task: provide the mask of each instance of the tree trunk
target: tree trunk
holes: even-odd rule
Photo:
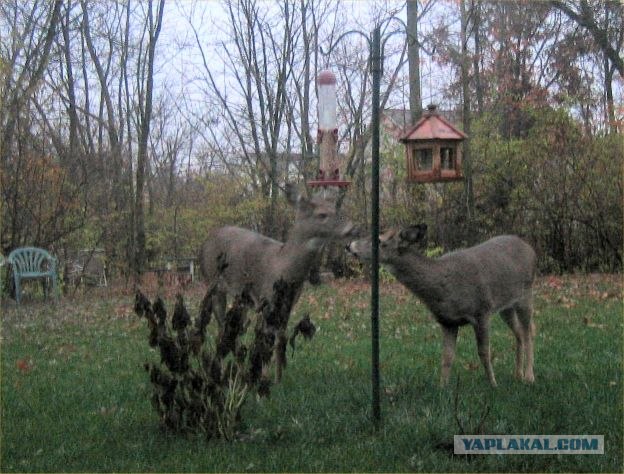
[[[607,57],[605,55],[604,60],[604,69],[605,81],[604,85],[605,89],[605,108],[608,133],[617,133],[618,129],[615,116],[614,100],[613,95],[612,83],[614,70],[611,66]]]
[[[422,103],[420,89],[420,46],[418,40],[418,0],[407,0],[407,25],[408,47],[409,79],[410,99],[409,97],[411,122],[415,124],[422,114]]]
[[[277,178],[277,156],[273,153],[269,153],[269,164],[270,168],[269,173],[269,183],[270,189],[269,204],[266,226],[268,235],[273,238],[279,238],[277,234],[278,234],[276,222],[276,214],[278,193]]]
[[[474,44],[473,67],[478,116],[483,115],[484,105],[484,96],[483,87],[481,79],[481,69],[480,65],[481,57],[481,39],[480,35],[481,21],[481,0],[475,0],[473,6],[473,25]]]
[[[463,130],[469,136],[464,144],[463,157],[463,163],[465,178],[465,187],[464,192],[469,235],[473,235],[471,227],[474,214],[474,201],[473,186],[472,167],[470,149],[471,117],[470,103],[469,70],[469,66],[470,60],[468,48],[468,14],[466,10],[466,0],[461,0],[461,79],[463,104],[462,108]]]
[[[70,14],[71,8],[67,5],[64,20],[61,24],[63,40],[63,50],[66,64],[68,104],[69,126],[69,154],[72,161],[75,159],[77,153],[78,121],[77,107],[75,89],[75,83],[72,64],[71,49],[71,43],[69,30],[70,26]]]
[[[301,131],[302,173],[304,180],[308,180],[315,175],[315,166],[312,166],[314,155],[314,142],[310,130],[309,116],[310,112],[310,90],[313,78],[311,76],[311,57],[310,32],[308,31],[307,16],[308,4],[302,0],[301,5],[302,32],[303,48],[302,56],[303,60],[303,70],[301,106]],[[316,36],[316,31],[312,30],[311,34]]]
[[[147,63],[144,103],[140,105],[140,125],[138,141],[136,180],[135,216],[136,222],[136,238],[135,275],[139,276],[144,270],[146,257],[145,252],[146,239],[145,234],[144,209],[144,190],[147,164],[148,140],[151,122],[155,49],[161,27],[164,7],[164,0],[160,0],[157,12],[156,22],[154,24],[153,9],[153,0],[148,2],[148,29],[149,39],[147,55]]]
[[[604,78],[605,98],[605,109],[606,127],[609,133],[617,133],[618,131],[615,116],[613,93],[612,84],[615,67],[611,65],[611,63],[607,54],[603,53]],[[607,4],[604,5],[605,15],[604,24],[605,31],[609,25],[610,10]]]

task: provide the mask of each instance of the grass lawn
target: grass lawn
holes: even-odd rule
[[[89,293],[74,300],[65,299],[56,307],[31,299],[18,311],[12,301],[2,303],[0,472],[114,471],[119,472],[293,471],[582,472],[623,472],[622,285],[620,276],[541,278],[536,295],[535,385],[527,385],[513,379],[513,336],[497,315],[492,324],[492,347],[498,388],[491,389],[478,362],[473,333],[469,328],[461,329],[451,384],[446,390],[438,387],[441,331],[422,305],[396,282],[382,287],[381,318],[382,428],[375,433],[370,422],[370,341],[369,288],[365,283],[340,281],[305,291],[291,319],[292,325],[307,311],[319,329],[312,341],[299,341],[280,385],[274,386],[269,400],[250,397],[244,408],[241,434],[235,442],[208,441],[196,436],[178,436],[162,430],[149,400],[152,388],[142,364],[159,358],[148,346],[146,323],[132,313],[133,295],[111,290]],[[466,430],[476,430],[482,414],[489,405],[482,432],[489,434],[604,434],[605,455],[490,455],[454,456],[447,446],[458,432],[457,416]],[[188,293],[189,308],[194,316],[204,289],[199,285]],[[168,308],[173,307],[173,298],[167,298]],[[459,410],[454,410],[457,389]]]

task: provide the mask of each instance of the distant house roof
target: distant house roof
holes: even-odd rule
[[[411,124],[411,113],[409,109],[384,109],[382,113],[384,117],[389,124],[401,129],[404,130]]]
[[[463,140],[468,136],[459,130],[446,119],[438,113],[436,107],[431,105],[427,109],[423,114],[421,118],[401,136],[399,138],[400,142],[405,142],[419,140],[430,140],[434,139],[451,140]]]
[[[411,123],[410,109],[384,109],[381,114],[381,123],[384,129],[389,133],[397,140],[402,136]]]

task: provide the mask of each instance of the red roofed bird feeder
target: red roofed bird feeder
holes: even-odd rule
[[[412,126],[399,140],[406,145],[406,153],[408,176],[408,181],[425,183],[430,182],[441,182],[459,180],[463,179],[461,164],[462,164],[462,143],[468,136],[455,127],[437,112],[437,107],[433,104],[428,106],[427,110],[414,126]]]
[[[318,133],[317,140],[320,150],[320,166],[315,180],[309,181],[307,184],[312,187],[326,186],[345,187],[349,185],[349,181],[343,180],[340,175],[340,165],[337,153],[337,142],[338,136],[337,117],[336,110],[337,106],[336,91],[336,77],[330,70],[325,70],[320,72],[317,79],[318,89]]]

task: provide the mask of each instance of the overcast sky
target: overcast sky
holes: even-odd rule
[[[186,85],[185,92],[187,97],[201,97],[196,87],[190,87],[191,83],[197,76],[197,69],[201,64],[201,57],[195,43],[195,38],[189,20],[194,25],[199,34],[209,59],[211,69],[219,72],[222,62],[217,53],[220,44],[228,35],[223,31],[227,28],[228,18],[224,11],[222,3],[217,0],[207,0],[199,2],[191,2],[187,0],[180,0],[167,3],[163,21],[163,27],[158,48],[162,62],[159,69],[159,77],[162,84],[170,90]],[[442,101],[442,91],[449,81],[450,77],[449,71],[442,70],[428,55],[421,52],[421,80],[423,107],[429,103]],[[348,12],[349,27],[368,33],[373,29],[372,13],[375,2],[364,0],[344,0],[339,3],[339,15]],[[444,20],[446,2],[441,2],[430,12],[420,26],[422,35],[431,30],[431,25]],[[400,10],[397,15],[405,22],[404,1],[386,1],[388,10]],[[394,99],[389,105],[398,107],[403,106],[404,98],[400,96],[405,94],[395,94]],[[397,45],[405,41],[404,35],[396,35],[392,40]],[[221,78],[225,88],[228,80],[221,74]],[[276,3],[268,0],[266,4]]]

